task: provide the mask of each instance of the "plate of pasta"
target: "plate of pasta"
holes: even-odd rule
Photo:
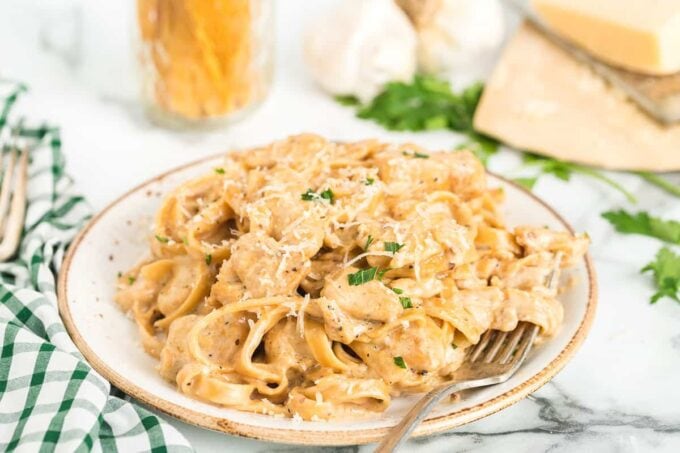
[[[379,440],[400,418],[421,393],[453,380],[470,347],[489,329],[510,331],[522,320],[540,326],[538,343],[520,370],[506,383],[462,393],[437,407],[415,431],[416,436],[447,430],[488,415],[519,401],[552,378],[573,355],[590,328],[596,305],[596,283],[585,234],[578,234],[551,208],[521,187],[488,172],[470,152],[431,152],[413,144],[391,144],[373,140],[339,143],[305,133],[259,147],[203,159],[165,173],[131,190],[94,217],[71,245],[60,273],[58,291],[60,312],[76,345],[96,370],[129,395],[161,411],[198,426],[243,436],[288,443],[326,445],[360,444]],[[547,285],[557,275],[560,285]]]

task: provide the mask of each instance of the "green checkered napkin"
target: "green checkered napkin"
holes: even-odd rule
[[[13,131],[26,139],[31,149],[26,226],[19,253],[13,261],[0,264],[0,398],[0,451],[118,451],[125,452],[150,451],[191,451],[187,441],[171,426],[146,410],[110,394],[112,387],[86,363],[67,334],[58,314],[55,290],[56,275],[68,244],[89,216],[90,211],[83,197],[72,194],[70,178],[64,174],[64,163],[58,129],[42,125],[36,127],[15,119],[9,113],[24,88],[21,84],[0,80],[0,144],[3,153],[7,151],[7,141]]]

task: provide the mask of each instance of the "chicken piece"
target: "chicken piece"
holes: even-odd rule
[[[336,252],[331,252],[317,255],[311,262],[311,268],[309,272],[301,283],[302,289],[313,297],[318,297],[324,286],[325,279],[328,275],[337,271],[343,267],[342,256]]]
[[[406,324],[394,329],[377,343],[367,343],[355,342],[350,345],[367,365],[389,384],[401,388],[408,388],[422,384],[422,377],[433,378],[437,375],[436,371],[446,364],[447,352],[451,348],[450,343],[442,331],[430,317],[424,317],[417,321]],[[400,367],[395,361],[395,357],[401,357],[405,363],[406,369]]]
[[[517,289],[530,290],[539,288],[544,289],[551,284],[553,278],[559,279],[559,264],[556,255],[548,252],[541,252],[532,254],[518,260],[501,262],[499,268],[494,274],[495,277],[493,282],[494,286],[498,286],[504,288],[513,288]],[[554,295],[557,289],[557,285],[553,285],[552,291]]]
[[[444,167],[448,169],[448,185],[447,189],[452,191],[458,195],[464,200],[480,195],[486,190],[486,175],[484,167],[480,161],[471,152],[464,150],[451,153],[444,152],[432,154],[432,159]]]
[[[348,276],[360,270],[354,267],[347,267],[327,277],[321,296],[327,299],[335,301],[341,310],[357,320],[367,321],[390,322],[396,319],[401,313],[403,309],[397,295],[380,281],[374,280],[355,286],[349,283]]]
[[[450,172],[445,162],[429,158],[430,154],[415,145],[407,144],[397,147],[390,147],[374,156],[373,160],[379,169],[380,179],[385,183],[387,192],[396,199],[407,198],[418,198],[434,191],[449,189],[449,176]],[[418,156],[429,156],[419,158]]]
[[[241,300],[245,297],[246,288],[239,278],[234,269],[234,266],[231,260],[226,260],[221,266],[216,281],[211,288],[210,299],[211,303],[216,307],[236,302]]]
[[[525,226],[516,228],[514,232],[516,241],[524,248],[525,255],[546,251],[553,253],[561,252],[561,267],[565,268],[575,266],[580,259],[585,255],[590,241],[586,234],[574,235],[568,232],[553,231],[547,228]]]
[[[160,361],[158,367],[158,371],[163,378],[171,382],[175,382],[176,376],[179,371],[183,366],[192,361],[188,348],[187,340],[189,332],[200,317],[195,315],[188,315],[176,319],[170,326],[166,342],[160,353]]]
[[[303,372],[315,364],[315,360],[305,340],[298,332],[295,318],[287,317],[277,323],[272,329],[268,331],[264,338],[265,355],[267,363],[275,365],[277,369],[288,370],[288,379],[294,378],[297,372]]]
[[[368,261],[371,266],[381,266],[396,269],[408,267],[413,270],[417,279],[426,278],[447,270],[454,265],[469,261],[474,249],[470,230],[456,223],[446,203],[421,203],[414,206],[412,213],[406,220],[396,221],[388,219],[359,226],[360,238],[371,236],[375,239],[368,250],[383,252],[389,248],[388,243],[396,243],[398,248],[392,255],[388,263],[384,256],[368,256]]]
[[[233,244],[231,261],[235,272],[253,298],[280,295],[294,295],[300,283],[311,267],[310,262],[301,251],[281,245],[274,239],[261,233],[246,233]]]

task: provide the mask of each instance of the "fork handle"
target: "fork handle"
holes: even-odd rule
[[[374,453],[389,453],[394,451],[400,447],[409,437],[412,432],[418,425],[431,411],[434,407],[446,397],[455,392],[484,385],[476,380],[470,380],[468,381],[455,382],[446,386],[437,388],[432,390],[422,397],[408,412],[397,425],[392,428],[375,450]]]

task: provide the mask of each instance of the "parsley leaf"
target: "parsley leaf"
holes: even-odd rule
[[[399,295],[403,294],[403,290],[399,288],[391,288],[393,292]]]
[[[649,183],[656,186],[670,194],[676,197],[680,197],[680,186],[672,183],[666,179],[656,174],[649,172],[637,172],[636,174]]]
[[[609,221],[618,232],[629,234],[638,234],[653,237],[671,243],[680,244],[680,222],[672,220],[664,220],[660,218],[654,217],[645,212],[640,212],[636,214],[632,214],[622,210],[616,211],[609,211],[602,214],[602,217]]]
[[[323,199],[327,200],[332,204],[334,204],[335,198],[333,191],[329,188],[323,191],[319,195],[315,192],[310,188],[301,195],[301,199],[305,201],[310,201]]]
[[[374,178],[366,178],[363,183],[368,186],[374,184],[375,180]]]
[[[514,178],[513,181],[522,186],[528,190],[532,190],[538,180],[538,177],[517,177],[519,178]]]
[[[433,76],[417,75],[411,83],[397,82],[388,83],[382,92],[375,97],[369,104],[360,108],[357,117],[372,120],[391,130],[403,130],[418,131],[440,129],[448,129],[458,131],[465,131],[472,130],[472,119],[483,90],[483,85],[479,83],[474,84],[460,93],[454,93],[448,83]]]
[[[335,197],[333,191],[329,188],[320,193],[320,197],[327,200],[332,204],[334,203],[334,199]]]
[[[136,279],[134,276],[128,276],[128,283],[131,285],[135,283]]]
[[[384,245],[384,250],[390,252],[394,254],[399,251],[399,250],[405,246],[405,244],[401,244],[396,242],[385,242]]]
[[[215,173],[222,175],[226,173],[225,172],[224,168],[216,168],[214,169]]]
[[[412,301],[410,297],[402,296],[398,298],[403,308],[406,309],[413,308]]]
[[[369,246],[373,243],[374,239],[372,236],[372,235],[369,234],[366,241],[365,245],[364,250],[368,250]]]
[[[310,187],[305,193],[301,194],[301,199],[305,201],[311,201],[315,199],[318,196]]]
[[[597,180],[607,185],[623,194],[630,203],[637,203],[636,197],[619,183],[605,175],[601,172],[592,168],[582,165],[551,158],[530,153],[524,153],[524,161],[526,164],[538,167],[541,174],[547,174],[552,175],[564,181],[569,181],[573,174],[580,174]]]
[[[663,247],[657,254],[654,261],[647,264],[641,271],[643,273],[651,271],[658,291],[650,298],[650,303],[655,303],[663,297],[668,297],[680,303],[680,256],[672,252],[668,247]]]
[[[372,267],[357,271],[356,273],[348,274],[348,282],[350,286],[358,286],[373,280],[376,276],[378,269],[377,267]]]
[[[454,350],[458,348],[458,347],[455,343],[451,343],[451,345]]]
[[[207,265],[210,265],[212,261],[212,256],[211,254],[207,254],[205,257],[205,261]]]
[[[393,357],[394,364],[399,367],[406,370],[407,366],[404,360],[401,356],[395,356],[397,357]]]
[[[339,95],[334,97],[335,101],[344,106],[356,106],[360,105],[360,102],[358,98],[352,95]]]
[[[169,242],[169,238],[163,236],[157,235],[155,235],[156,240],[162,243],[167,243]]]

